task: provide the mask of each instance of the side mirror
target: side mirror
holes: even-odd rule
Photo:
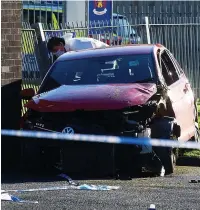
[[[35,94],[35,90],[32,88],[28,88],[23,90],[20,92],[20,96],[21,94],[22,99],[26,100],[30,100]]]

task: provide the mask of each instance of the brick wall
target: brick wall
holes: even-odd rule
[[[1,1],[1,85],[4,85],[10,83],[19,79],[21,79],[21,30],[22,26],[21,21],[22,3],[19,1]]]

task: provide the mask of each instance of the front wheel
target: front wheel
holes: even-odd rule
[[[198,122],[198,113],[197,100],[195,100],[195,114],[194,112],[195,118],[195,133],[191,140],[195,141],[196,142],[200,142],[200,132]]]

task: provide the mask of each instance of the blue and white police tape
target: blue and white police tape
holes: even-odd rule
[[[20,193],[27,192],[46,191],[50,191],[65,190],[84,190],[101,191],[105,191],[116,190],[120,188],[119,186],[100,185],[96,185],[82,184],[83,185],[76,186],[72,185],[68,185],[53,187],[40,188],[30,189],[14,190],[6,190],[6,192],[16,192]]]
[[[38,202],[39,201],[34,201],[24,200],[12,195],[11,195],[8,193],[4,191],[2,191],[1,194],[1,201],[9,201],[21,203],[30,203],[37,204]]]
[[[31,138],[48,139],[67,141],[71,141],[92,142],[101,143],[120,144],[141,145],[152,146],[180,148],[195,149],[200,149],[200,143],[194,142],[186,142],[174,140],[160,139],[152,139],[147,137],[139,138],[126,137],[120,136],[122,137],[112,136],[107,136],[79,134],[66,134],[62,133],[46,132],[29,131],[15,130],[10,130],[2,129],[1,132],[2,135],[6,136],[27,137]]]

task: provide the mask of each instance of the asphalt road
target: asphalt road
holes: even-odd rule
[[[120,189],[113,191],[92,191],[70,190],[65,190],[36,192],[16,193],[11,194],[26,200],[38,201],[40,203],[36,204],[14,203],[15,202],[2,201],[1,205],[2,209],[48,209],[81,209],[86,210],[109,209],[132,209],[145,210],[149,208],[150,204],[155,204],[156,209],[169,210],[173,209],[176,210],[200,210],[200,183],[188,183],[192,179],[200,179],[200,167],[188,167],[178,166],[174,175],[163,177],[151,177],[135,178],[131,180],[94,180],[80,181],[80,183],[101,184],[116,185],[120,186]],[[64,179],[60,180],[55,176],[50,176],[49,178],[41,177],[27,176],[16,179],[11,175],[7,180],[3,177],[1,189],[5,190],[10,189],[25,189],[46,187],[55,186],[62,186],[68,183]]]

